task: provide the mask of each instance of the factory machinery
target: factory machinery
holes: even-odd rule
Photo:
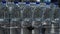
[[[42,3],[36,2],[38,3],[33,3],[25,2],[27,3],[19,2],[20,3],[16,2],[5,2],[7,3],[3,2],[4,3],[0,2],[0,34],[60,34],[60,9],[57,4],[51,3]]]

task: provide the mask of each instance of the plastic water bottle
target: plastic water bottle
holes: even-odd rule
[[[4,18],[4,12],[6,12],[2,9],[4,9],[4,6],[1,2],[0,5],[0,18]]]
[[[50,3],[46,3],[46,9],[44,15],[44,20],[48,19],[48,21],[51,17],[51,12],[52,12],[50,7]]]
[[[32,13],[33,9],[32,11],[33,8],[29,6],[25,6],[23,10],[23,19],[26,20],[26,21],[31,19],[32,17]]]
[[[13,7],[11,15],[12,15],[12,18],[21,18],[21,13],[20,9],[17,4],[14,4],[14,7]]]
[[[34,19],[39,21],[42,17],[43,12],[41,8],[42,7],[36,7],[34,10]]]

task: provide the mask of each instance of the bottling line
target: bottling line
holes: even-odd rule
[[[37,2],[38,3],[32,2],[35,1],[37,0],[33,0],[34,1],[31,0],[22,0],[22,2],[17,3],[19,2],[7,2],[3,1],[5,2],[0,2],[0,34],[60,34],[60,8],[57,4],[53,3],[48,2],[50,3],[44,3],[42,0],[41,3]],[[26,2],[24,1],[31,1],[31,2],[32,3]],[[13,0],[9,0],[11,1]],[[6,1],[7,1],[8,0],[6,0]],[[40,1],[38,0],[37,1]],[[46,0],[46,1],[47,1],[48,0]],[[50,1],[51,0],[49,0],[49,1]]]

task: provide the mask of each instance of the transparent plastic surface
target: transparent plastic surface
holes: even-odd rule
[[[54,30],[55,34],[57,34],[58,33],[59,34],[59,25],[57,22],[55,25],[54,23],[54,28],[55,32]]]
[[[34,18],[41,18],[43,13],[42,8],[40,7],[36,7],[34,11]]]
[[[27,7],[24,7],[23,13],[23,17],[24,19],[27,18],[32,18],[32,12],[33,8],[29,6],[25,6]]]
[[[59,13],[60,15],[60,10],[59,12],[60,9],[58,8],[57,7],[54,11],[54,19],[59,18],[60,17]]]
[[[21,12],[19,7],[18,6],[14,6],[14,8],[12,10],[11,16],[12,15],[11,17],[14,18],[21,18]]]
[[[32,22],[30,21],[23,21],[23,25],[22,23],[23,27],[27,27],[32,26]]]
[[[36,28],[38,28],[42,26],[42,25],[41,21],[34,21],[33,27],[34,26]]]
[[[21,28],[21,21],[17,21],[13,20],[10,22],[10,26],[12,27]],[[16,20],[17,20],[17,19],[16,18]]]
[[[6,27],[10,27],[10,24],[8,19],[3,19],[3,21],[0,21],[0,23],[1,27],[6,28]]]
[[[9,18],[8,11],[8,9],[5,4],[1,3],[0,6],[0,33],[3,34],[9,34],[10,33],[10,29],[6,27],[10,27],[10,24],[8,19],[5,18]]]
[[[7,10],[9,10],[6,6],[4,12],[5,10],[4,15],[5,18],[9,18],[9,11]]]
[[[25,3],[20,3],[19,5],[22,10],[26,5]]]
[[[21,29],[19,28],[12,28],[11,30],[10,28],[10,33],[13,34],[21,34]]]
[[[52,14],[51,16],[52,12],[51,8],[46,8],[44,15],[44,19],[52,18]]]
[[[40,6],[38,6],[35,4],[30,4],[32,5],[26,4],[20,4],[8,3],[7,6],[5,5],[0,4],[0,17],[1,15],[0,20],[0,33],[3,34],[23,34],[21,33],[26,34],[31,34],[33,29],[34,32],[32,33],[37,34],[42,34],[44,33],[42,33],[44,28],[45,28],[45,33],[44,34],[60,34],[60,22],[59,24],[60,20],[60,8],[58,8],[54,6],[52,8],[52,5],[49,9],[49,7],[44,7],[47,5],[41,4],[43,5],[37,4]],[[22,20],[19,19],[22,18]],[[28,29],[31,28],[31,30]],[[8,19],[7,20],[7,18],[8,18]],[[24,19],[25,19],[25,20],[24,21]],[[30,20],[29,21],[29,19],[30,19]],[[51,20],[50,21],[50,19],[51,19]]]
[[[0,3],[1,7],[0,5],[0,18],[4,18],[4,14],[6,10],[5,6],[6,7],[4,4]]]
[[[12,4],[10,3],[7,4],[9,11],[9,18],[20,18],[21,16],[21,12],[19,7],[17,7],[19,6],[13,3]]]

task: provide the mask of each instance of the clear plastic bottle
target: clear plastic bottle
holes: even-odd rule
[[[33,8],[29,6],[25,6],[23,10],[23,19],[27,21],[27,20],[31,20],[32,16],[32,14]]]
[[[21,34],[21,20],[20,22],[21,16],[21,11],[19,6],[18,3],[10,2],[8,2],[7,5],[8,5],[9,13],[9,20],[8,18],[10,25],[10,27],[6,27],[10,29],[10,34]],[[13,33],[13,31],[14,31],[14,32]]]
[[[4,6],[1,2],[0,4],[0,18],[4,18],[4,13],[5,11],[3,9]]]
[[[17,4],[11,3],[11,6],[9,6],[10,17],[13,18],[20,18],[21,17],[21,13],[20,9]],[[10,5],[10,4],[9,3],[9,5]]]
[[[2,34],[2,33],[5,34],[10,34],[7,32],[11,32],[8,30],[10,29],[6,27],[10,27],[9,19],[8,21],[7,18],[9,18],[8,15],[9,17],[8,13],[8,9],[5,2],[1,2],[3,3],[0,3],[0,11],[1,9],[0,13],[1,17],[0,18],[0,23],[2,30],[0,30],[1,31],[3,32],[0,32]]]
[[[44,13],[44,20],[47,20],[51,19],[52,15],[52,10],[50,6],[50,3],[46,3],[46,9]]]
[[[6,7],[6,3],[2,3],[4,2],[0,3],[0,17],[1,15],[0,19],[3,23],[6,18],[7,17],[8,17],[8,10],[7,9],[9,8]],[[6,14],[7,16],[5,16]]]
[[[51,6],[53,12],[52,21],[51,19],[52,24],[51,29],[51,34],[59,34],[59,12],[60,14],[59,8],[56,4],[52,3]],[[52,31],[53,28],[54,31]],[[57,33],[57,31],[58,31],[58,32]]]
[[[12,11],[12,18],[20,18],[21,17],[21,13],[20,8],[16,5],[14,5],[14,7]]]
[[[57,6],[56,8],[55,6],[54,15],[55,25],[54,23],[55,28],[53,29],[55,29],[55,33],[57,33],[59,34],[59,23],[58,21],[60,20],[60,14],[59,16],[60,12],[60,8]],[[57,31],[58,31],[58,32],[57,32]]]
[[[41,8],[42,7],[37,7],[34,9],[34,13],[33,17],[34,19],[39,21],[42,17],[43,12]]]
[[[35,5],[33,13],[35,14],[33,16],[34,20],[32,24],[34,25],[32,25],[34,28],[34,34],[43,34],[41,33],[42,23],[44,20],[43,21],[44,17],[45,7],[46,6],[45,3],[40,3],[42,4],[38,4],[40,6],[36,6],[37,4]]]
[[[32,24],[34,28],[34,34],[41,34],[41,31],[42,25],[41,21],[34,21],[34,24]]]

